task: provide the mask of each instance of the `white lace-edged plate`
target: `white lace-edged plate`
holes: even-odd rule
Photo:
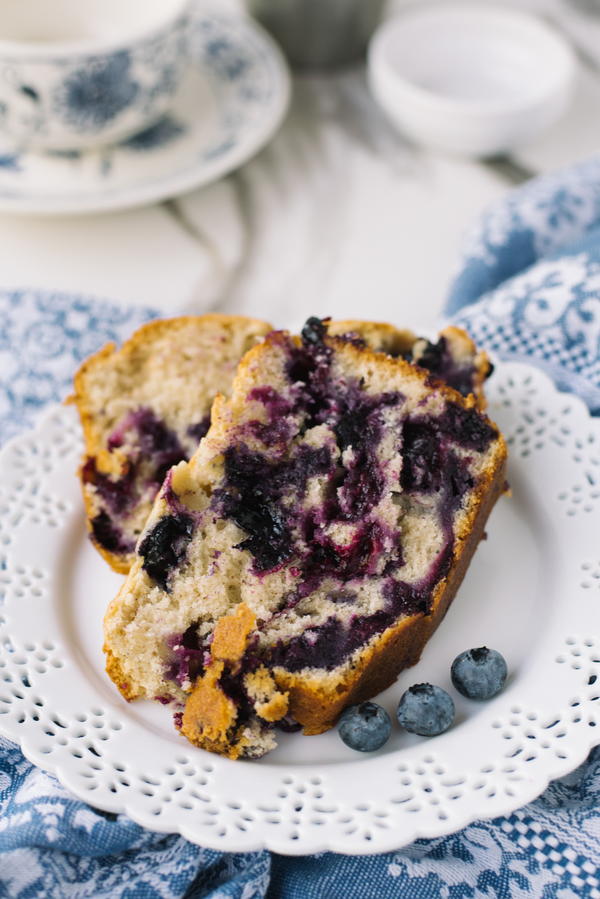
[[[170,710],[153,703],[125,703],[103,671],[102,616],[121,579],[109,570],[87,541],[77,474],[82,438],[73,407],[53,407],[35,430],[15,438],[0,454],[0,683],[0,732],[20,744],[29,760],[52,773],[81,800],[108,811],[123,812],[153,831],[176,832],[201,845],[225,851],[273,850],[291,855],[327,850],[365,854],[397,849],[419,837],[434,837],[453,832],[476,819],[507,814],[538,796],[549,782],[581,764],[600,736],[600,425],[577,398],[557,392],[549,379],[534,367],[500,363],[489,384],[490,412],[509,440],[511,496],[499,500],[456,601],[418,663],[378,699],[393,716],[401,692],[414,683],[429,681],[447,688],[456,701],[457,721],[447,733],[432,739],[413,737],[395,726],[389,743],[375,755],[362,756],[342,745],[335,730],[317,737],[282,733],[278,749],[260,761],[229,761],[193,747],[173,729]],[[502,651],[511,672],[503,693],[486,704],[460,698],[450,685],[450,663],[461,650],[486,644]]]

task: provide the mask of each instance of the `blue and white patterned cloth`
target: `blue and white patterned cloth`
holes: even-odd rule
[[[328,853],[293,859],[261,852],[229,855],[199,848],[180,837],[147,832],[124,816],[99,812],[72,797],[51,777],[32,767],[14,746],[0,739],[0,896],[15,899],[103,899],[200,899],[276,899],[466,899],[470,897],[565,899],[600,899],[600,747],[579,770],[550,786],[539,800],[507,817],[471,825],[455,835],[417,842],[398,852],[374,856],[339,857]],[[474,229],[450,295],[448,313],[501,357],[533,360],[548,371],[562,387],[575,391],[600,413],[600,162],[599,158],[565,172],[532,181],[495,206]],[[154,310],[127,310],[91,299],[27,291],[0,291],[0,441],[33,422],[41,407],[65,395],[73,370],[84,356],[109,339],[121,340]]]
[[[579,166],[530,181],[490,209],[473,229],[466,242],[460,269],[450,292],[446,310],[456,323],[468,328],[475,340],[505,358],[534,362],[546,371],[561,388],[577,393],[596,414],[600,409],[600,156]]]

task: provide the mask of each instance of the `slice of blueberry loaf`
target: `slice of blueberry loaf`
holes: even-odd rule
[[[348,320],[330,323],[329,334],[350,339],[361,339],[374,350],[415,363],[429,371],[465,396],[474,394],[480,409],[485,409],[484,383],[493,371],[493,366],[486,353],[478,348],[465,330],[454,326],[449,326],[442,330],[435,342],[419,337],[410,330],[397,329],[389,324]]]
[[[142,535],[130,574],[104,617],[107,671],[126,698],[146,697],[179,704],[175,724],[196,745],[232,757],[261,755],[275,745],[276,728],[302,727],[310,735],[331,727],[344,706],[369,698],[392,683],[402,669],[415,663],[457,591],[496,499],[504,491],[505,443],[494,424],[477,409],[474,396],[465,398],[417,366],[368,349],[360,342],[328,336],[325,323],[311,318],[299,339],[277,331],[244,356],[229,399],[216,398],[209,431],[189,463],[181,463],[168,474]]]
[[[163,477],[170,466],[190,456],[207,427],[214,393],[228,392],[237,362],[247,348],[270,329],[270,325],[241,317],[210,315],[155,322],[143,327],[118,352],[113,345],[104,348],[83,365],[75,378],[75,400],[81,413],[86,442],[86,456],[81,471],[90,532],[95,545],[115,570],[126,573],[133,560],[133,551]],[[448,328],[434,345],[387,324],[350,321],[331,324],[331,331],[351,340],[362,340],[375,350],[412,359],[426,349],[429,355],[450,360],[441,376],[452,378],[456,370],[463,372],[463,381],[481,398],[483,394],[478,378],[485,365],[486,354],[478,353],[465,332]],[[167,359],[166,379],[161,382],[160,369]],[[452,340],[444,335],[452,331],[459,335]],[[443,354],[430,350],[444,346]],[[177,396],[170,394],[173,386],[179,391]],[[484,361],[476,366],[475,359]]]
[[[240,357],[272,328],[266,323],[238,316],[206,315],[151,322],[141,328],[119,350],[109,344],[84,363],[75,377],[75,400],[82,419],[86,449],[81,474],[90,535],[95,546],[115,570],[126,574],[133,560],[135,546],[168,468],[191,455],[209,425],[212,402],[216,393],[228,393]],[[412,333],[383,323],[349,321],[330,324],[330,331],[352,341],[360,340],[376,350],[423,364],[422,357],[437,362],[425,366],[463,392],[474,392],[482,405],[487,356],[478,350],[465,332],[452,327],[445,330],[434,345]]]
[[[154,321],[143,326],[118,350],[110,343],[83,364],[75,376],[73,400],[79,411],[84,432],[85,454],[80,471],[89,530],[94,544],[115,571],[126,573],[132,563],[135,546],[152,506],[157,492],[171,466],[191,456],[209,426],[212,401],[217,392],[228,393],[239,361],[248,349],[272,329],[267,323],[239,316],[206,315]]]

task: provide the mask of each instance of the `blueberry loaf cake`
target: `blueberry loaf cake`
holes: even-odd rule
[[[85,362],[76,375],[74,398],[82,419],[86,449],[81,474],[90,535],[95,546],[115,570],[126,574],[133,560],[135,545],[168,468],[191,455],[209,426],[211,405],[216,392],[228,394],[238,362],[248,348],[272,329],[269,324],[239,316],[207,315],[151,322],[138,330],[120,350],[109,344]],[[330,331],[352,341],[361,340],[376,350],[420,363],[465,393],[474,392],[482,403],[482,385],[488,365],[486,355],[477,349],[464,330],[446,328],[435,344],[383,323],[350,321],[331,324]]]
[[[330,323],[328,331],[331,335],[362,340],[372,349],[385,353],[395,358],[400,357],[423,367],[465,396],[474,394],[480,409],[485,409],[486,403],[483,386],[485,381],[493,371],[493,367],[486,353],[478,348],[465,330],[454,326],[449,326],[441,331],[435,343],[420,337],[410,330],[398,329],[388,324],[348,320]]]
[[[496,499],[504,491],[506,446],[495,425],[478,410],[473,395],[465,398],[420,367],[363,346],[363,342],[329,336],[324,322],[311,318],[299,338],[275,331],[242,359],[229,399],[216,397],[209,430],[191,460],[173,467],[163,484],[141,538],[130,573],[104,617],[107,671],[127,700],[144,697],[176,703],[175,724],[193,744],[230,757],[259,757],[274,746],[277,729],[302,727],[308,735],[329,729],[345,706],[369,698],[391,684],[402,669],[415,663],[458,589]]]
[[[84,432],[85,456],[80,471],[89,530],[95,546],[116,571],[126,573],[131,565],[136,543],[152,507],[156,494],[169,468],[192,455],[209,425],[212,402],[216,392],[228,394],[239,361],[247,350],[272,329],[267,323],[239,316],[207,315],[154,321],[143,326],[118,350],[110,343],[83,364],[75,376],[73,400],[78,407]]]

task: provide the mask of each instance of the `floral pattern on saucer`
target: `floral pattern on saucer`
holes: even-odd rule
[[[190,18],[188,38],[192,61],[168,113],[144,130],[120,142],[90,150],[50,151],[44,152],[0,150],[0,211],[42,214],[77,214],[137,206],[171,197],[210,182],[238,166],[256,152],[277,129],[289,104],[290,82],[285,62],[272,39],[250,19],[205,12],[197,5]],[[95,72],[93,84],[85,73],[69,72],[56,97],[71,121],[88,115],[87,95],[101,83],[106,101],[98,110],[101,117],[113,116],[138,88],[125,54],[116,54],[102,72]]]
[[[132,104],[140,91],[139,83],[132,77],[131,56],[128,51],[121,51],[93,65],[71,71],[56,90],[54,96],[54,106],[61,118],[79,130],[96,129],[113,120],[123,110]]]
[[[118,135],[129,133],[143,122],[155,120],[165,112],[175,96],[186,64],[188,18],[184,16],[167,28],[127,49],[74,56],[6,59],[0,69],[0,142],[13,146],[88,146],[96,141],[106,144]]]

